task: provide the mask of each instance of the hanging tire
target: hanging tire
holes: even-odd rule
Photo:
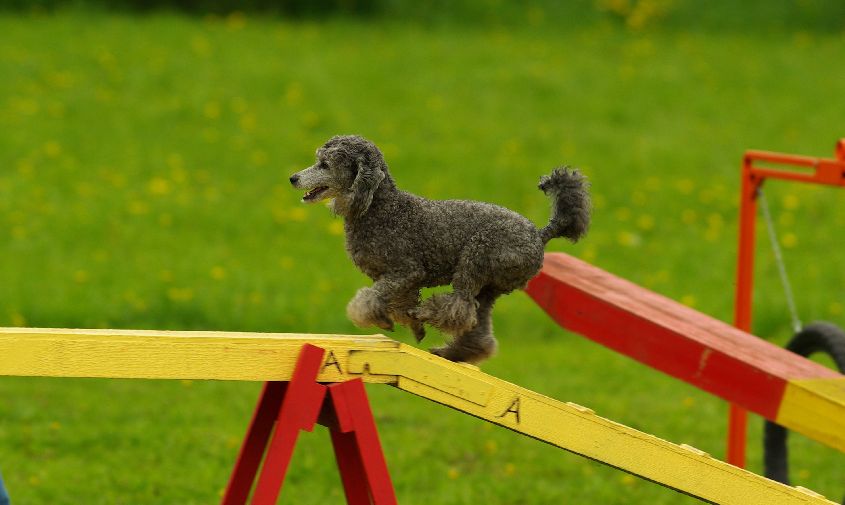
[[[818,353],[824,353],[830,356],[840,371],[845,373],[845,331],[830,323],[824,322],[814,322],[804,327],[801,331],[797,333],[787,345],[786,349],[805,357]],[[789,485],[788,453],[787,444],[788,430],[774,422],[766,420],[764,430],[764,469],[766,477]]]

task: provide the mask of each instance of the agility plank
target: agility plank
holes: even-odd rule
[[[167,332],[108,330],[0,329],[0,375],[67,377],[90,377],[290,381],[300,348],[307,343],[325,349],[317,380],[321,382],[340,382],[360,377],[365,382],[387,384],[503,427],[712,503],[746,505],[833,504],[812,491],[786,486],[712,458],[701,451],[685,445],[677,445],[598,416],[589,409],[575,404],[558,401],[483,373],[477,367],[454,363],[380,335],[362,336],[287,334],[257,334],[214,332]]]
[[[682,380],[832,447],[845,451],[845,376],[688,307],[563,253],[549,253],[540,274],[529,283],[526,291],[558,324],[665,373]]]

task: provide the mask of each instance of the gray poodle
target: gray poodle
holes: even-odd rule
[[[523,216],[505,208],[488,203],[463,200],[429,200],[398,189],[378,148],[371,142],[359,136],[335,136],[316,151],[316,164],[289,177],[294,188],[307,190],[302,200],[308,204],[332,198],[331,209],[345,220],[346,249],[354,264],[374,281],[372,287],[361,288],[347,306],[348,317],[359,327],[373,326],[392,331],[394,322],[409,326],[418,342],[425,338],[424,324],[428,324],[452,336],[450,343],[431,351],[449,360],[476,363],[492,355],[497,346],[492,330],[491,310],[497,297],[523,287],[541,269],[545,245],[551,238],[564,237],[575,243],[586,232],[590,218],[590,203],[587,180],[580,173],[563,168],[541,178],[539,186],[552,200],[552,218],[541,230]],[[452,284],[453,292],[436,294],[421,302],[420,288]]]

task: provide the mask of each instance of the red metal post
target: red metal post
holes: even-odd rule
[[[752,159],[747,155],[743,158],[741,189],[738,256],[735,301],[734,326],[749,333],[751,326],[754,262],[754,254],[756,230],[757,194],[763,179],[757,179],[752,172]],[[729,414],[727,451],[726,461],[738,467],[745,467],[745,456],[747,425],[747,411],[738,406],[731,404]]]

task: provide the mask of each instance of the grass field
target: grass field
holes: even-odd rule
[[[694,19],[639,29],[602,14],[586,21],[529,15],[530,24],[417,24],[406,19],[294,21],[246,16],[191,17],[170,13],[128,14],[69,9],[52,15],[0,13],[0,268],[0,325],[359,333],[344,317],[345,303],[366,280],[345,257],[341,222],[321,207],[304,207],[286,181],[290,173],[311,163],[314,149],[335,133],[361,132],[382,147],[399,186],[433,198],[471,198],[500,203],[542,223],[548,218],[548,202],[536,188],[537,178],[562,162],[582,167],[592,180],[595,206],[593,231],[576,247],[556,240],[547,249],[566,251],[729,322],[732,308],[739,160],[747,147],[828,156],[842,129],[843,29],[743,29],[734,23],[695,28]],[[259,384],[3,378],[0,382],[0,467],[15,504],[196,504],[217,502],[259,390]],[[387,388],[369,389],[401,504],[684,503],[695,500]],[[522,292],[502,299],[494,315],[501,354],[482,367],[490,373],[553,397],[590,406],[599,414],[678,443],[687,443],[721,457],[727,408],[722,402],[557,328]],[[845,324],[845,197],[832,189],[771,183],[768,194],[803,320],[826,319]],[[324,504],[344,501],[325,432],[303,436],[282,495],[286,503]],[[797,435],[792,437],[794,482],[840,500],[844,492],[845,456]],[[782,344],[788,337],[789,320],[771,254],[760,233],[755,332]],[[749,468],[761,472],[760,419],[752,419]],[[393,336],[410,342],[407,330]]]

